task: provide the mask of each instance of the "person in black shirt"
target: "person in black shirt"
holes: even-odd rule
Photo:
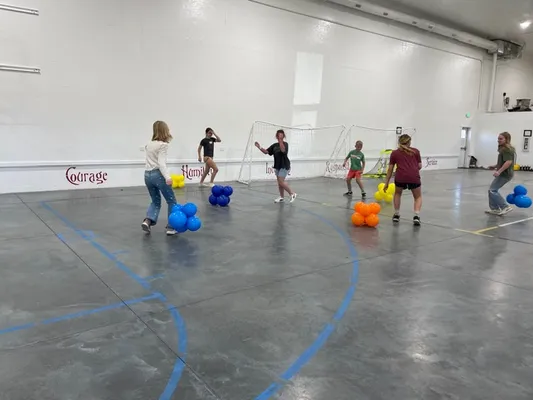
[[[273,144],[267,149],[262,148],[258,142],[255,142],[255,146],[263,153],[274,157],[274,168],[277,179],[280,197],[274,200],[277,204],[284,201],[284,193],[286,190],[290,197],[291,204],[296,199],[297,195],[288,185],[285,180],[291,168],[290,161],[288,157],[288,151],[289,147],[287,142],[285,140],[286,136],[283,130],[279,129],[276,133],[277,142]]]
[[[218,168],[216,164],[213,159],[214,153],[214,143],[220,143],[221,141],[220,137],[210,128],[207,128],[205,131],[206,136],[201,141],[198,148],[198,161],[202,163],[201,151],[203,147],[203,160],[205,163],[205,169],[200,181],[200,186],[208,186],[203,182],[211,170],[210,186],[214,186],[214,180],[218,172]]]

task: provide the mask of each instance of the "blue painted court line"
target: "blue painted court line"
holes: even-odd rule
[[[159,399],[160,400],[170,400],[177,387],[182,375],[185,365],[187,346],[187,335],[185,322],[176,307],[169,303],[163,294],[158,293],[160,299],[164,302],[167,309],[170,313],[174,322],[178,337],[178,351],[180,355],[175,362],[173,370],[165,388]],[[120,269],[147,290],[151,290],[151,286],[147,279],[143,278],[136,274],[117,258],[115,253],[110,252],[103,246],[96,242],[89,236],[84,231],[77,229],[75,225],[45,202],[41,202],[41,205],[62,221],[65,225],[71,229],[81,237],[87,241],[103,255],[113,262]],[[62,237],[57,236],[63,241]]]
[[[46,319],[36,323],[32,323],[6,328],[0,330],[0,335],[13,332],[34,328],[41,325],[47,325],[51,324],[83,317],[110,310],[116,309],[143,302],[155,299],[163,299],[162,295],[159,293],[153,293],[153,294],[145,297],[129,300],[108,305],[93,309],[87,310],[52,318]]]
[[[287,370],[280,375],[280,382],[274,382],[268,388],[255,398],[255,400],[267,400],[283,387],[287,381],[293,378],[318,352],[323,347],[330,336],[335,331],[335,326],[344,316],[355,293],[358,280],[359,270],[358,256],[355,247],[346,233],[332,222],[315,213],[308,210],[301,210],[314,216],[335,230],[342,238],[345,242],[353,259],[350,284],[339,307],[329,323],[327,323],[313,343],[307,348]]]

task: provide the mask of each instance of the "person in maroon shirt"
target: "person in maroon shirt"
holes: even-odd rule
[[[401,197],[404,189],[411,190],[414,198],[414,216],[413,221],[414,225],[419,226],[421,222],[419,213],[422,205],[422,196],[420,172],[422,165],[420,153],[418,149],[411,147],[411,137],[406,134],[402,134],[399,139],[398,149],[393,151],[390,157],[390,161],[385,184],[385,192],[387,189],[395,167],[396,165],[395,182],[396,188],[394,196],[394,211],[393,222],[399,222],[400,218],[400,213]]]

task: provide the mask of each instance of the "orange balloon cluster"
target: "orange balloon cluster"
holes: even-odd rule
[[[372,203],[368,204],[361,202],[357,202],[354,206],[355,213],[352,215],[351,219],[352,223],[356,226],[362,226],[366,225],[370,227],[376,227],[379,223],[379,219],[378,215],[381,210],[381,206],[377,203]]]

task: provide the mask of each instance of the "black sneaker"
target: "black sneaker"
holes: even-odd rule
[[[415,226],[419,226],[421,225],[421,221],[419,216],[417,215],[416,214],[413,218],[413,223]]]
[[[347,191],[349,192],[344,193],[344,196],[352,196],[353,194],[353,192],[351,191]]]
[[[394,223],[398,223],[400,220],[400,215],[395,213],[392,219]]]
[[[363,199],[367,198],[366,197],[366,192],[362,192],[361,194]]]

